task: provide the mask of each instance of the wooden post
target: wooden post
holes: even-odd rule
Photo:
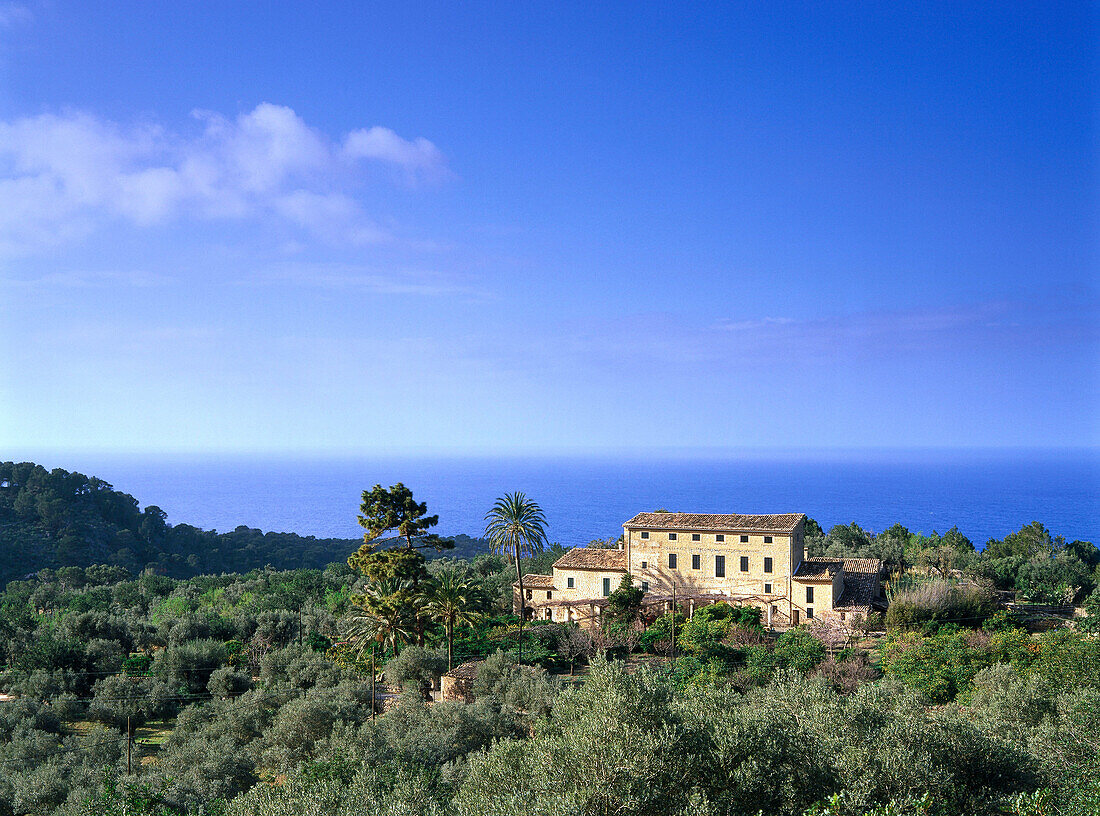
[[[131,775],[131,762],[132,752],[131,748],[132,744],[132,738],[131,719],[128,715],[126,728],[127,730],[127,774]]]

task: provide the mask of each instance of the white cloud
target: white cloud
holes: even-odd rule
[[[81,237],[114,220],[145,226],[185,217],[225,220],[275,217],[315,238],[331,243],[361,245],[386,238],[350,192],[363,176],[362,158],[387,163],[416,177],[445,174],[445,163],[438,149],[424,138],[408,141],[383,128],[354,131],[340,145],[307,124],[290,108],[265,103],[232,119],[205,110],[193,113],[203,130],[188,137],[154,125],[123,127],[82,112],[47,114],[0,123],[0,250],[27,250]]]
[[[366,158],[391,163],[403,169],[411,182],[420,179],[431,181],[444,179],[450,174],[443,155],[431,141],[421,138],[406,140],[388,128],[376,126],[371,128],[353,131],[347,135],[344,144],[344,153],[351,158]]]

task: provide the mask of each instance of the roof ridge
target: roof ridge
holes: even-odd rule
[[[727,530],[733,531],[792,532],[805,517],[805,513],[753,514],[720,513],[640,512],[623,524],[624,527],[683,528]]]

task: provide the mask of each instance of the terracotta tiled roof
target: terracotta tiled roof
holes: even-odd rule
[[[793,578],[830,579],[837,572],[844,568],[844,561],[840,559],[816,558],[805,558],[798,566],[794,574]]]
[[[843,570],[843,590],[834,607],[835,611],[868,613],[878,585],[883,563],[878,559],[846,559],[806,558],[799,566],[794,575],[795,579],[803,578],[809,580],[831,579],[838,570]]]
[[[878,586],[883,566],[880,559],[844,559],[844,591],[833,608],[838,611],[868,614]]]
[[[554,563],[554,568],[573,569],[587,569],[625,572],[627,568],[626,553],[622,550],[618,550],[587,548],[572,548]]]
[[[844,569],[846,574],[863,573],[875,574],[876,575],[880,574],[883,568],[883,563],[880,559],[866,558],[858,558],[856,559],[844,559],[843,562]]]
[[[791,533],[806,516],[802,513],[773,514],[769,515],[716,514],[666,513],[644,512],[638,514],[623,525],[627,528],[639,528],[700,531],[708,530],[740,532]]]
[[[811,557],[803,560],[795,571],[794,578],[819,579],[830,578],[842,569],[845,576],[845,586],[855,576],[867,576],[876,577],[880,575],[882,570],[882,561],[878,559],[836,559],[816,557]]]
[[[544,588],[553,589],[553,575],[531,574],[525,574],[523,577],[524,588]],[[515,581],[512,586],[519,587],[519,581]]]

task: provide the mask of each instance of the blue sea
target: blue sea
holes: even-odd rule
[[[638,512],[661,508],[683,512],[806,513],[826,527],[852,521],[877,532],[899,521],[913,531],[943,532],[955,525],[979,546],[1038,519],[1056,535],[1100,542],[1100,455],[1096,452],[973,452],[924,450],[848,454],[762,453],[722,456],[425,457],[307,458],[89,455],[24,457],[50,468],[59,467],[101,477],[145,505],[154,504],[166,511],[170,521],[226,532],[239,525],[323,537],[357,538],[363,533],[355,520],[362,491],[374,485],[405,482],[439,519],[439,533],[479,535],[484,527],[483,517],[497,496],[520,489],[540,503],[547,515],[549,540],[570,546],[621,534],[621,524]]]

